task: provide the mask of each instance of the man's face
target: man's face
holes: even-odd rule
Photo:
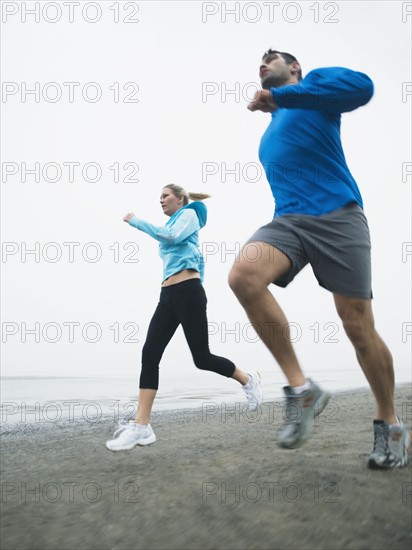
[[[295,64],[288,65],[283,57],[278,54],[270,54],[262,59],[262,64],[260,65],[259,74],[261,81],[262,89],[268,89],[271,87],[277,87],[294,81],[292,69]]]

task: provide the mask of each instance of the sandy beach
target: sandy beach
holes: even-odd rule
[[[411,518],[412,489],[411,466],[393,471],[373,471],[366,468],[366,461],[373,444],[372,423],[374,404],[371,394],[363,390],[336,394],[316,422],[313,436],[301,449],[284,451],[276,446],[274,435],[282,419],[282,403],[264,403],[257,413],[248,412],[243,403],[228,405],[206,402],[198,409],[154,413],[152,424],[157,437],[156,444],[118,453],[109,452],[103,445],[115,428],[112,418],[92,425],[85,422],[2,426],[2,498],[1,549],[29,549],[340,549],[409,549],[412,543]],[[412,391],[407,385],[396,389],[397,409],[411,429],[412,417]]]

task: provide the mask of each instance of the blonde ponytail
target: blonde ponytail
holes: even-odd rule
[[[202,193],[193,193],[189,192],[188,195],[189,199],[195,201],[201,201],[211,197],[211,195]]]

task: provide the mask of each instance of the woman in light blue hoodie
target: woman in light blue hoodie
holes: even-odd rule
[[[150,323],[145,343],[142,352],[142,366],[140,378],[139,402],[135,420],[122,424],[115,433],[119,435],[105,444],[111,451],[128,450],[137,445],[149,445],[157,440],[150,424],[150,417],[159,382],[159,364],[164,351],[179,325],[181,324],[196,366],[200,369],[212,371],[226,377],[235,379],[242,385],[251,409],[256,409],[262,401],[262,394],[259,373],[248,374],[238,369],[229,359],[211,354],[208,343],[208,326],[206,312],[207,299],[202,284],[204,272],[204,261],[199,248],[198,232],[207,222],[207,208],[201,201],[210,195],[188,193],[177,185],[171,184],[164,187],[161,193],[160,201],[164,214],[170,217],[165,226],[157,227],[136,217],[133,213],[126,214],[124,221],[159,241],[159,250],[164,266],[162,288],[158,305]],[[194,201],[189,204],[189,198]]]

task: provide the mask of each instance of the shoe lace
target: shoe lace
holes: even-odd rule
[[[288,395],[286,398],[285,410],[283,416],[284,416],[285,424],[295,424],[300,420],[301,416],[301,410],[299,407],[299,396]]]
[[[252,385],[248,387],[244,388],[245,393],[247,398],[249,399],[254,397]]]
[[[374,439],[374,447],[373,452],[380,454],[380,453],[384,454],[388,452],[388,435],[383,426],[378,426],[376,430],[375,428]]]
[[[120,434],[126,430],[129,426],[129,422],[125,420],[120,420],[118,423],[118,427],[114,433],[113,437],[114,437],[118,434]]]

